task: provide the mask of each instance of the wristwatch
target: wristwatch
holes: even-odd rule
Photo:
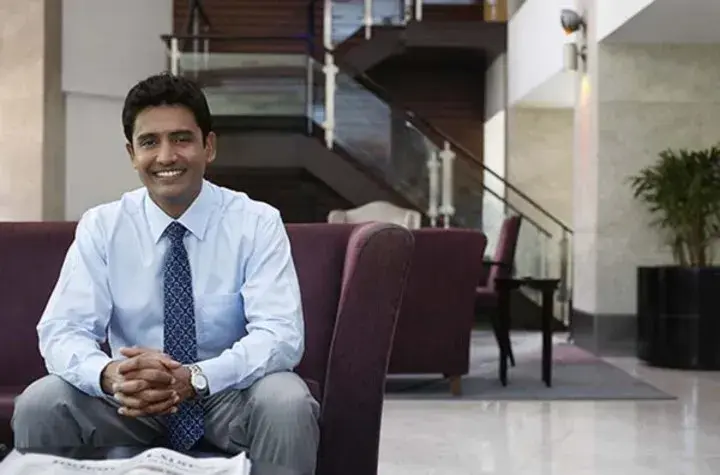
[[[193,388],[195,392],[197,397],[201,398],[209,395],[209,389],[208,380],[202,371],[202,369],[196,364],[192,364],[187,366],[191,373],[190,383]]]

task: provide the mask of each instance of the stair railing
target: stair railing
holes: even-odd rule
[[[543,246],[557,245],[557,270],[550,270],[547,256],[531,266],[539,276],[546,277],[552,276],[560,279],[558,300],[563,303],[562,315],[565,322],[569,321],[569,312],[568,303],[570,299],[572,286],[571,279],[570,242],[573,234],[569,226],[496,172],[488,167],[469,150],[451,138],[445,133],[390,97],[388,93],[362,72],[358,71],[337,58],[326,47],[325,52],[325,70],[335,72],[325,76],[325,80],[333,85],[326,85],[326,93],[336,92],[335,85],[338,71],[351,74],[354,80],[388,104],[393,109],[401,112],[409,123],[432,142],[439,144],[427,162],[428,172],[428,205],[426,213],[432,226],[437,226],[441,219],[443,227],[449,228],[458,217],[457,210],[458,186],[456,182],[456,169],[460,164],[465,171],[479,170],[497,180],[507,192],[511,192],[524,210],[513,204],[507,198],[479,181],[475,184],[486,194],[500,201],[506,209],[522,216],[539,236],[544,236]],[[333,147],[335,118],[334,97],[326,97],[325,119],[327,147]],[[532,215],[552,224],[558,228],[558,232],[552,233]],[[551,249],[537,250],[542,255],[549,253]]]

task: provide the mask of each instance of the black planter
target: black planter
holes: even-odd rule
[[[637,356],[651,365],[670,368],[687,369],[714,370],[720,369],[720,267],[692,268],[673,266],[643,267],[638,269],[637,280],[637,315],[638,319],[637,344]]]

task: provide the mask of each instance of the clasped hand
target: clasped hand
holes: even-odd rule
[[[142,348],[124,348],[119,351],[128,359],[111,363],[104,369],[102,381],[103,388],[106,392],[114,395],[121,405],[118,412],[122,415],[130,417],[155,416],[175,413],[179,404],[184,400],[192,396],[193,390],[189,383],[189,371],[178,362],[159,351]]]

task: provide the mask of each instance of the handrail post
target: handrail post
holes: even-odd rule
[[[427,212],[432,227],[437,227],[437,219],[439,214],[438,209],[439,204],[440,180],[440,162],[437,151],[433,150],[430,154],[427,164],[429,175],[429,199],[428,212]]]
[[[335,112],[336,77],[338,72],[338,68],[335,64],[332,52],[333,48],[332,41],[332,0],[324,0],[324,6],[323,29],[323,41],[325,49],[324,62],[323,70],[325,75],[325,106],[323,128],[324,128],[326,145],[328,149],[332,150],[334,142]]]
[[[203,62],[204,70],[208,70],[209,68],[209,61],[210,57],[209,46],[209,39],[205,38],[203,41]]]
[[[423,12],[423,0],[415,0],[415,19],[416,21],[420,21],[422,20]]]
[[[372,37],[373,15],[373,0],[364,0],[364,10],[363,23],[365,31],[365,39],[368,40]]]
[[[443,216],[443,220],[444,228],[449,228],[451,220],[455,213],[455,209],[453,203],[454,187],[453,183],[454,163],[456,156],[455,152],[451,149],[448,141],[444,141],[444,147],[440,154],[442,165],[443,188],[442,193],[442,203],[440,208],[440,212]]]
[[[312,56],[308,54],[306,62],[306,111],[307,133],[312,135],[314,116],[315,118],[314,96],[315,62]]]
[[[569,243],[568,232],[563,228],[559,245],[560,249],[560,270],[559,275],[560,281],[558,291],[558,300],[563,303],[563,317],[565,321],[564,324],[569,324],[570,308],[569,310],[570,291],[568,283],[569,271]]]
[[[176,37],[172,37],[170,43],[170,68],[172,76],[177,76],[179,73],[179,64],[180,56],[178,40]]]
[[[413,0],[404,0],[402,10],[402,15],[404,24],[407,25],[412,20],[413,14]]]

